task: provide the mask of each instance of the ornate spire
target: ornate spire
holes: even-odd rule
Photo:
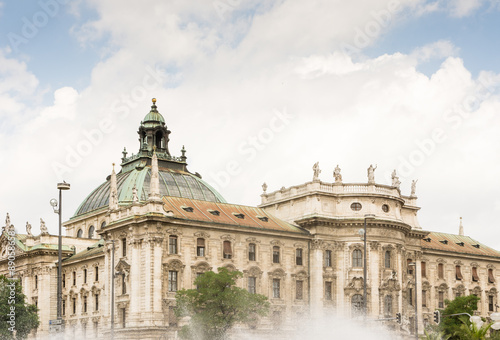
[[[110,190],[109,205],[109,209],[112,210],[117,210],[118,208],[118,200],[117,185],[117,181],[116,174],[114,168],[115,164],[113,162],[113,167],[110,182]]]
[[[149,200],[155,201],[159,201],[161,200],[160,196],[159,183],[159,178],[158,159],[156,153],[156,148],[154,145],[153,149],[153,153],[151,167],[151,176],[150,187]]]
[[[462,221],[462,217],[460,217],[459,233],[460,236],[464,236],[464,229]]]

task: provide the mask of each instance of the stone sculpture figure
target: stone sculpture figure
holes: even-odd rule
[[[340,168],[338,164],[334,170],[333,174],[335,179],[335,183],[341,183],[342,181],[341,169]]]
[[[313,165],[313,169],[312,167],[314,173],[313,176],[313,181],[315,181],[319,180],[319,175],[321,172],[320,168],[319,167],[319,162],[317,162]]]
[[[33,236],[31,232],[32,228],[31,224],[28,221],[26,224],[26,232],[28,236]]]
[[[415,196],[416,194],[416,184],[418,180],[418,179],[416,180],[412,180],[411,189],[411,196]]]
[[[133,199],[133,203],[135,203],[139,202],[137,189],[135,183],[134,186],[132,190]]]
[[[400,186],[401,182],[400,183],[399,178],[396,173],[396,171],[395,169],[392,173],[391,178],[392,176],[392,186],[398,188],[399,190]]]
[[[42,235],[44,234],[48,234],[48,230],[43,219],[41,217],[40,219],[40,230]]]
[[[263,193],[266,193],[268,187],[266,183],[264,182],[262,185]]]
[[[374,172],[376,170],[377,166],[377,164],[374,168],[372,164],[371,163],[368,169],[367,168],[368,178],[368,183],[373,184],[375,183]]]

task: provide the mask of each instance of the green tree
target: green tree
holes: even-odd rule
[[[226,339],[227,333],[236,323],[247,323],[254,322],[260,316],[267,315],[270,305],[265,296],[258,294],[253,294],[244,289],[236,287],[236,280],[244,275],[238,271],[230,271],[222,266],[217,272],[209,271],[196,278],[195,283],[198,289],[184,289],[177,292],[176,297],[177,307],[175,312],[178,317],[187,316],[191,317],[189,325],[183,327],[180,333],[181,337],[185,339],[215,340]]]
[[[474,322],[469,322],[469,317],[465,316],[462,316],[459,318],[462,324],[459,331],[455,334],[462,339],[467,340],[480,340],[491,339],[487,335],[489,330],[493,323],[484,323],[479,329]]]
[[[441,315],[448,315],[462,313],[467,313],[473,316],[473,312],[477,309],[477,304],[479,300],[479,297],[472,295],[467,296],[457,297],[453,300],[445,300],[446,309],[441,310]],[[461,335],[463,331],[462,327],[463,323],[458,316],[450,316],[446,317],[442,317],[441,320],[440,328],[446,335],[450,336],[449,340],[459,340],[463,339]]]
[[[0,339],[13,339],[13,331],[15,330],[17,339],[25,339],[31,331],[39,327],[39,318],[37,313],[38,309],[35,305],[28,304],[25,302],[26,296],[22,293],[22,289],[17,280],[12,280],[3,275],[0,275]]]

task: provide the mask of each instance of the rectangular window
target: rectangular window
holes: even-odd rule
[[[391,268],[391,251],[387,250],[385,253],[385,268]]]
[[[127,245],[125,237],[123,240],[122,238],[122,257],[126,257],[127,255]]]
[[[488,295],[488,301],[489,311],[492,312],[494,311],[494,297],[490,295],[489,297]]]
[[[441,262],[439,265],[438,263],[438,278],[443,279],[444,277],[444,266]]]
[[[273,249],[273,263],[280,263],[280,248],[278,246],[274,246]]]
[[[421,262],[421,275],[424,279],[426,276],[426,262]]]
[[[126,309],[124,308],[122,308],[122,328],[125,328],[126,326]]]
[[[248,291],[253,294],[257,293],[256,292],[256,277],[248,277]]]
[[[325,299],[328,300],[332,300],[332,282],[327,281],[326,283],[325,281]]]
[[[84,269],[83,272],[84,283],[87,283],[87,269]]]
[[[296,299],[298,300],[302,300],[303,298],[303,281],[301,280],[297,280],[296,283]]]
[[[73,275],[73,286],[76,286],[76,273],[74,270]]]
[[[94,333],[94,337],[97,338],[98,336],[98,321],[96,321],[93,323]]]
[[[98,311],[99,309],[99,295],[96,294],[95,297],[95,311]]]
[[[302,249],[298,248],[297,250],[296,248],[296,265],[302,265],[303,263],[302,253]]]
[[[422,307],[427,307],[426,300],[427,302],[427,294],[426,290],[422,290]]]
[[[76,314],[76,298],[72,298],[73,308],[73,314]]]
[[[38,289],[38,277],[36,274],[34,278],[35,284],[35,289]]]
[[[86,313],[87,311],[87,296],[84,296],[83,299],[83,312]]]
[[[198,238],[197,241],[197,256],[204,257],[205,255],[205,240],[202,238]]]
[[[223,242],[223,258],[227,259],[231,259],[232,257],[232,251],[231,242],[227,240]]]
[[[99,268],[97,265],[95,268],[95,282],[99,281]]]
[[[169,239],[169,254],[177,254],[178,250],[177,249],[177,236],[170,236]]]
[[[122,282],[121,280],[122,286],[122,295],[126,294],[127,292],[126,285],[125,274],[123,274],[121,275],[122,279]]]
[[[280,298],[280,279],[273,279],[273,298]]]
[[[252,243],[249,244],[248,257],[249,261],[256,261],[256,245]]]
[[[409,288],[408,295],[409,293],[408,297],[408,301],[409,305],[413,306],[413,289],[411,288]]]
[[[332,265],[332,251],[330,250],[326,250],[325,253],[325,267],[331,267]]]
[[[177,290],[177,285],[178,281],[177,280],[177,276],[178,272],[176,271],[169,271],[168,274],[168,291],[172,292],[176,292]]]
[[[456,280],[462,280],[463,278],[462,274],[461,273],[461,269],[459,265],[457,265],[456,268]]]
[[[62,301],[62,314],[63,316],[66,315],[66,301],[64,298]]]
[[[62,274],[62,288],[65,288],[66,286],[66,278],[65,274]]]
[[[169,326],[172,327],[176,327],[177,325],[177,318],[175,314],[175,306],[169,306]]]
[[[444,308],[444,292],[439,292],[438,295],[438,308]]]
[[[407,272],[409,275],[413,275],[413,266],[411,266],[409,265],[413,262],[412,259],[407,259]]]
[[[488,269],[488,283],[495,283],[495,281],[493,273],[493,269]]]

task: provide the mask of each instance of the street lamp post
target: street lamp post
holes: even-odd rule
[[[56,184],[59,191],[59,202],[53,198],[50,203],[53,208],[55,213],[59,214],[58,237],[58,264],[57,287],[57,319],[60,320],[62,319],[62,190],[70,190],[70,184],[64,181],[61,183]]]
[[[364,262],[363,263],[363,312],[365,319],[367,315],[367,219],[374,219],[376,215],[370,214],[366,214],[364,217],[364,228],[359,231],[359,233],[363,235],[364,250],[363,257]]]

